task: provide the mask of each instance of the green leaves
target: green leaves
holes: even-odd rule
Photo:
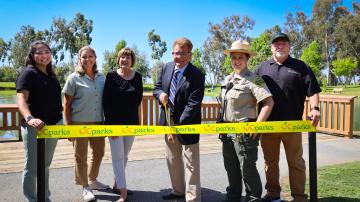
[[[259,65],[261,62],[265,61],[271,57],[272,53],[269,45],[271,41],[270,33],[268,32],[264,32],[258,37],[253,39],[251,46],[251,49],[257,54],[253,57],[251,57],[248,63],[248,66],[250,70],[254,70],[258,64]]]
[[[191,63],[196,66],[196,67],[200,69],[200,71],[204,74],[206,74],[206,70],[204,68],[202,64],[202,51],[201,53],[200,49],[197,48],[193,50]]]
[[[80,48],[91,43],[92,39],[90,36],[93,28],[92,24],[92,20],[87,20],[82,13],[77,13],[72,21],[67,22],[64,18],[54,18],[52,24],[49,29],[39,30],[35,30],[35,28],[29,25],[22,26],[19,32],[8,42],[6,42],[0,39],[0,57],[1,61],[7,60],[15,69],[17,69],[25,65],[25,59],[30,43],[36,40],[45,40],[50,46],[56,63],[63,61],[67,52],[69,54],[71,59],[75,56]]]
[[[308,65],[309,65],[312,70],[316,76],[317,77],[321,76],[321,72],[320,72],[322,68],[321,64],[322,62],[321,52],[318,43],[315,41],[313,41],[308,47],[304,49],[303,53],[301,56],[301,60],[302,60]]]
[[[165,41],[161,41],[161,39],[160,35],[156,34],[154,29],[148,33],[148,39],[149,45],[152,49],[152,53],[151,55],[152,59],[156,60],[160,60],[163,55],[167,50],[166,43]]]
[[[160,73],[162,64],[164,63],[160,60],[165,52],[167,51],[166,42],[161,40],[161,39],[160,35],[156,34],[155,33],[155,29],[152,29],[148,34],[148,43],[152,50],[151,57],[154,61],[155,63],[153,66],[151,73],[152,79],[154,83],[154,85],[157,80],[159,72]]]
[[[351,57],[347,57],[345,58],[333,61],[332,63],[333,67],[333,71],[335,75],[340,76],[350,76],[354,69],[358,66],[358,62],[355,58]]]
[[[118,67],[117,58],[117,54],[122,48],[126,47],[127,44],[125,40],[120,40],[115,47],[115,51],[105,51],[103,54],[104,59],[103,70],[104,75],[105,75],[109,72],[117,69]]]
[[[224,79],[225,75],[232,71],[231,65],[223,52],[226,49],[230,48],[232,42],[237,41],[235,40],[245,39],[249,41],[250,37],[245,34],[248,30],[252,30],[256,22],[247,16],[233,15],[229,17],[225,17],[221,23],[215,24],[209,22],[209,32],[210,36],[206,40],[203,45],[203,66],[206,70],[207,73],[207,77],[212,85],[220,83]]]

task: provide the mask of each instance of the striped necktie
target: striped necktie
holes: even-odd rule
[[[173,75],[170,88],[169,99],[169,105],[170,111],[173,116],[175,108],[175,107],[174,103],[176,91],[176,88],[178,80],[177,77],[180,72],[180,70],[178,69],[176,69]]]

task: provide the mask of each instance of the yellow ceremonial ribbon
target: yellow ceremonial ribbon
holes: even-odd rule
[[[70,138],[93,137],[122,136],[137,136],[152,135],[175,134],[216,134],[223,133],[227,134],[242,133],[276,133],[299,132],[316,132],[316,128],[311,125],[311,121],[269,121],[265,122],[252,122],[230,123],[220,123],[198,124],[191,125],[169,126],[154,126],[132,125],[58,125],[46,126],[40,131],[38,131],[37,138]]]

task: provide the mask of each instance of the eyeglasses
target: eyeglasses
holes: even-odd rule
[[[172,55],[177,56],[184,56],[192,52],[172,52]]]

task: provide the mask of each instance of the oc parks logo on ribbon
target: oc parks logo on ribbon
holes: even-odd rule
[[[231,123],[205,124],[184,125],[172,126],[157,126],[135,125],[59,125],[45,126],[42,131],[38,131],[38,138],[66,138],[89,137],[123,136],[136,135],[145,135],[178,134],[213,134],[226,133],[230,134],[239,133],[271,133],[294,132],[316,132],[316,128],[312,126],[310,121],[271,121],[269,122],[253,122]]]
[[[82,126],[79,130],[80,135],[83,136],[98,136],[111,135],[113,133],[112,129],[101,127],[96,128],[98,129],[94,129],[90,127],[86,126]]]

